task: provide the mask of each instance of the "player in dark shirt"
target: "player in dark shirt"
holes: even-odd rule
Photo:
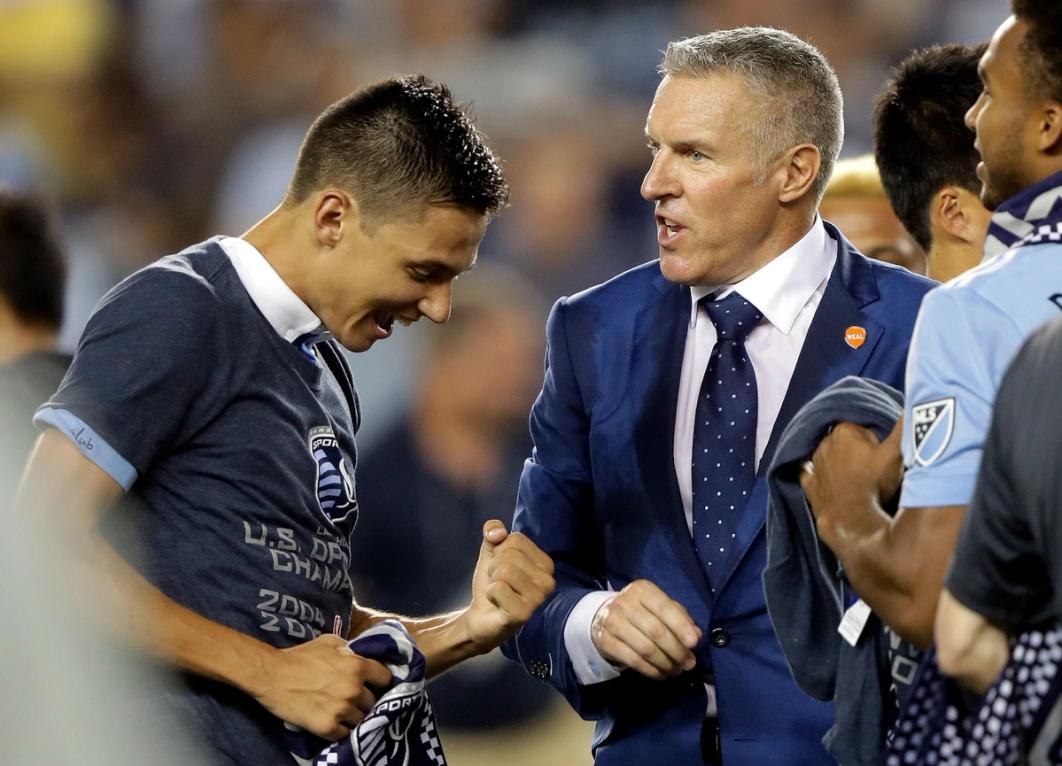
[[[20,471],[36,435],[31,420],[34,411],[58,386],[70,362],[70,357],[57,351],[57,339],[63,316],[63,296],[65,281],[65,257],[46,208],[30,196],[0,187],[0,435],[0,502],[8,498],[13,476]]]
[[[962,663],[971,669],[958,674],[973,687],[983,690],[998,674],[1010,654],[1007,637],[1044,624],[1062,622],[1062,444],[1062,398],[1057,380],[1062,369],[1062,319],[1053,320],[1033,335],[1010,366],[996,398],[991,429],[987,437],[975,497],[961,531],[955,556],[946,580],[947,591],[964,609],[949,609],[937,623],[938,643],[953,652],[978,654],[978,662]]]
[[[307,133],[288,192],[280,206],[240,238],[215,238],[158,261],[122,282],[104,298],[89,321],[64,384],[36,417],[45,430],[26,470],[20,508],[47,523],[81,618],[106,623],[142,652],[184,672],[187,683],[171,702],[212,744],[217,763],[288,764],[282,721],[336,741],[360,722],[391,675],[385,666],[349,653],[345,639],[388,616],[355,603],[349,579],[349,536],[357,516],[354,437],[360,420],[359,402],[336,344],[361,352],[393,333],[396,321],[447,321],[454,278],[472,267],[489,218],[507,201],[507,186],[490,149],[446,89],[420,76],[388,80],[352,94],[326,109]],[[402,621],[427,657],[429,676],[494,647],[524,623],[553,587],[552,563],[523,535],[507,535],[501,521],[486,522],[469,606],[446,615]],[[121,536],[109,534],[115,514],[127,522]]]

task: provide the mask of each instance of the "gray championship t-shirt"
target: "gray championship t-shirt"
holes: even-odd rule
[[[331,339],[303,348],[285,341],[256,308],[221,245],[212,240],[160,260],[123,281],[104,298],[89,321],[66,379],[35,420],[55,426],[129,492],[104,522],[113,544],[164,594],[197,613],[278,647],[291,647],[326,632],[347,636],[352,605],[348,540],[358,515],[353,480],[356,456],[354,439],[359,417],[349,373]],[[248,696],[225,685],[189,675],[172,701],[218,752],[218,761],[260,765],[292,763],[281,738],[282,724]]]

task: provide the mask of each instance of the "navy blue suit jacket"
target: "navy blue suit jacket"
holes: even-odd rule
[[[587,291],[557,302],[548,320],[545,381],[530,418],[535,449],[523,472],[513,527],[531,537],[557,563],[557,590],[503,651],[558,689],[584,718],[598,720],[593,745],[598,765],[700,764],[700,733],[706,709],[705,680],[716,684],[724,761],[727,766],[832,764],[820,740],[833,721],[832,705],[812,700],[795,685],[767,616],[762,580],[765,558],[766,473],[779,435],[797,410],[819,392],[846,375],[866,375],[902,389],[908,345],[921,298],[934,282],[863,257],[829,224],[828,234],[838,241],[838,259],[803,346],[720,583],[713,598],[687,528],[673,461],[673,441],[680,373],[691,303],[690,289],[665,280],[654,260]],[[698,668],[669,681],[653,681],[629,670],[611,681],[581,687],[577,682],[563,642],[564,624],[572,608],[586,593],[610,586],[616,590],[645,577],[684,605],[705,636],[695,651]],[[867,340],[856,349],[844,342],[846,328],[864,327]]]

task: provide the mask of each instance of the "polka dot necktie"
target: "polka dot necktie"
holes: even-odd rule
[[[744,347],[745,339],[764,317],[756,308],[735,292],[720,301],[705,297],[700,301],[717,331],[717,341],[712,351],[699,392],[694,429],[692,465],[693,540],[714,593],[723,576],[723,566],[735,542],[737,526],[755,480],[755,442],[757,419],[757,388],[754,370]]]

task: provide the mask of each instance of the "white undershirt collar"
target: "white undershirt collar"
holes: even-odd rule
[[[278,334],[288,342],[299,340],[314,342],[328,335],[320,319],[291,289],[258,249],[244,239],[232,237],[220,237],[217,241],[229,258],[240,280],[256,307]]]

